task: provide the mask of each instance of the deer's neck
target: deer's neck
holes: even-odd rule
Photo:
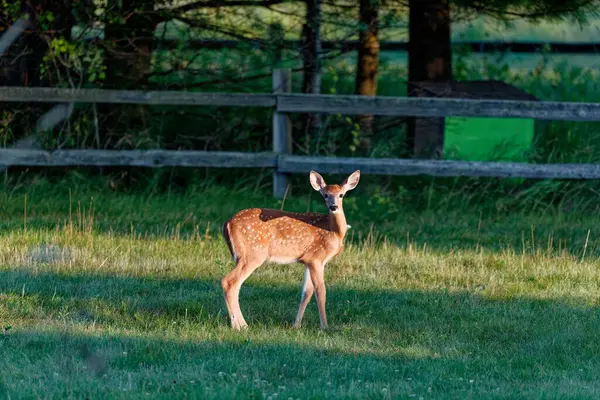
[[[329,212],[328,218],[329,224],[329,229],[331,232],[336,234],[339,238],[343,240],[347,232],[348,228],[345,216],[343,209],[340,208],[337,212]]]

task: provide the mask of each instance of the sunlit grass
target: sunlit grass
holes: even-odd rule
[[[230,330],[218,280],[233,266],[226,248],[218,233],[219,225],[239,207],[255,205],[278,206],[268,195],[242,190],[236,197],[224,188],[214,187],[184,194],[150,195],[108,193],[86,185],[70,191],[65,183],[53,186],[40,183],[27,187],[27,213],[24,189],[5,193],[2,203],[3,220],[0,235],[0,351],[0,393],[9,398],[165,398],[329,398],[333,397],[418,398],[595,397],[598,346],[600,281],[595,217],[528,213],[487,214],[466,210],[411,211],[410,207],[395,208],[379,199],[369,215],[364,204],[374,200],[359,192],[346,200],[352,235],[344,252],[327,266],[329,331],[319,331],[316,306],[310,304],[302,330],[291,329],[299,299],[303,267],[264,265],[245,283],[240,302],[251,329],[241,333]],[[286,209],[307,209],[307,197],[287,199]],[[323,207],[313,199],[312,209]]]

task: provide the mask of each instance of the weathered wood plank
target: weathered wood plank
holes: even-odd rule
[[[40,87],[0,87],[0,102],[37,102],[66,103],[76,102],[83,103],[139,104],[158,105],[197,105],[220,106],[257,107],[274,107],[276,98],[271,94],[216,93],[210,93],[175,91],[155,91],[88,89],[75,89]]]
[[[600,103],[499,100],[432,98],[386,97],[369,97],[353,95],[318,95],[291,94],[277,96],[277,108],[278,112],[303,113],[316,112],[332,114],[359,115],[367,114],[393,116],[442,117],[446,116],[485,117],[505,117],[532,118],[546,120],[600,121]]]
[[[78,102],[124,104],[189,105],[256,107],[277,107],[277,111],[283,113],[316,113],[358,115],[368,114],[394,116],[438,117],[451,116],[532,118],[546,120],[600,121],[600,103],[566,102],[546,102],[511,100],[489,100],[467,99],[387,97],[370,97],[350,95],[262,94],[218,93],[185,92],[179,91],[128,91],[92,89],[36,88],[16,87],[0,87],[0,102],[41,102],[64,103]]]
[[[514,177],[538,179],[600,179],[600,165],[590,164],[534,164],[499,162],[476,162],[441,160],[417,160],[393,159],[314,157],[287,155],[277,155],[269,153],[206,152],[202,151],[138,150],[61,150],[52,152],[24,149],[0,149],[0,166],[130,166],[159,168],[164,167],[204,167],[227,168],[276,168],[283,173],[307,173],[313,169],[323,173],[338,174],[348,174],[359,168],[363,174],[411,176],[416,175],[490,177]]]
[[[204,167],[227,168],[274,168],[276,164],[276,155],[271,153],[214,152],[196,151],[152,150],[59,150],[52,152],[37,150],[9,149],[0,149],[0,166],[126,166],[159,168],[164,167]]]
[[[535,164],[500,162],[477,162],[442,160],[424,160],[357,158],[314,157],[287,155],[283,155],[278,157],[278,169],[283,172],[294,173],[307,173],[313,169],[319,172],[334,174],[348,174],[358,169],[365,174],[410,176],[415,175],[446,176],[495,177],[513,177],[539,179],[600,179],[600,165],[590,164]]]

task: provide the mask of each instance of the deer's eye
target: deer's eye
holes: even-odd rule
[[[342,198],[345,196],[342,194],[340,194],[339,197]]]

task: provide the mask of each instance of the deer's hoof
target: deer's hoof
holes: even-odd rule
[[[244,330],[248,328],[248,324],[246,323],[232,323],[231,326],[232,329],[237,331]]]

